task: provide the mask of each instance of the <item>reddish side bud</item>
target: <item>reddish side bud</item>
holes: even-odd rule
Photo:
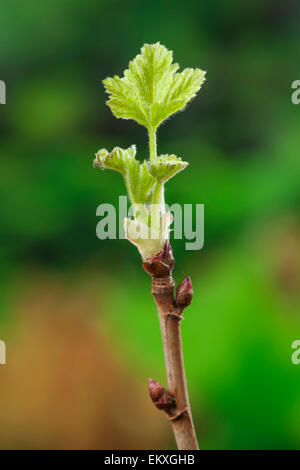
[[[149,379],[149,390],[150,396],[154,404],[158,409],[168,411],[172,408],[176,406],[175,398],[173,394],[172,394],[159,383],[155,380]]]
[[[176,305],[180,307],[186,308],[187,306],[191,304],[193,296],[193,289],[191,280],[192,279],[188,276],[183,279],[183,280],[179,285],[176,292]]]

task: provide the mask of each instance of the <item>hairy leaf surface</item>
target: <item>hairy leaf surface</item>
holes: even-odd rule
[[[182,159],[174,155],[163,155],[158,157],[155,161],[148,163],[149,171],[151,175],[161,182],[165,182],[173,177],[174,175],[183,170],[188,166],[188,162],[182,161]]]
[[[155,129],[168,117],[181,109],[196,95],[205,79],[205,72],[199,69],[188,68],[177,74],[178,64],[173,64],[173,53],[159,43],[150,45],[146,44],[142,47],[141,52],[134,60],[129,63],[129,67],[124,73],[123,77],[108,78],[103,81],[106,90],[109,95],[108,105],[116,117],[135,120],[140,124],[148,128]]]

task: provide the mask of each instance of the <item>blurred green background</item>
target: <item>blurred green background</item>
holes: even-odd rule
[[[300,108],[291,103],[291,82],[299,78],[299,43],[300,5],[296,0],[190,1],[44,0],[0,0],[0,79],[7,83],[7,104],[0,106],[1,205],[0,232],[0,338],[7,343],[7,365],[0,367],[0,448],[101,448],[106,449],[175,448],[171,430],[163,415],[153,408],[148,397],[147,379],[151,377],[165,384],[165,377],[159,327],[148,278],[142,268],[137,250],[125,240],[99,240],[96,236],[96,207],[102,203],[118,203],[118,196],[125,193],[122,178],[113,172],[101,172],[92,168],[93,155],[99,148],[137,144],[139,159],[147,158],[146,131],[133,122],[115,119],[106,105],[101,79],[122,72],[144,43],[160,42],[174,51],[175,60],[183,67],[199,67],[207,71],[207,80],[198,96],[184,112],[169,120],[159,131],[159,153],[175,153],[191,163],[188,169],[167,185],[167,203],[205,203],[205,247],[199,251],[185,251],[185,240],[174,240],[176,282],[188,274],[193,278],[194,302],[186,312],[183,327],[184,353],[193,412],[201,449],[277,449],[300,448],[300,366],[291,364],[292,341],[300,337],[300,224],[299,149]]]

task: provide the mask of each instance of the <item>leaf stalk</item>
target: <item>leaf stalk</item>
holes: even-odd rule
[[[150,159],[151,161],[155,161],[157,158],[157,148],[156,129],[151,128],[148,128],[149,144],[150,155]]]

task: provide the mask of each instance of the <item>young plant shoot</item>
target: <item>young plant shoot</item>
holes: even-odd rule
[[[126,149],[116,147],[110,152],[105,149],[99,150],[94,161],[94,167],[116,170],[122,174],[133,209],[133,218],[125,218],[124,223],[126,236],[138,249],[141,255],[144,269],[152,278],[152,292],[157,306],[162,336],[168,384],[167,389],[154,380],[149,379],[149,391],[153,402],[157,408],[163,410],[172,425],[178,449],[183,450],[199,449],[192,418],[187,389],[183,359],[181,333],[181,322],[184,310],[191,302],[193,293],[191,280],[188,276],[180,283],[174,297],[174,281],[172,275],[174,260],[169,240],[169,228],[172,222],[171,214],[165,211],[164,190],[165,183],[187,167],[188,163],[175,155],[157,155],[156,135],[158,127],[171,115],[184,108],[200,89],[205,79],[205,72],[199,69],[188,68],[178,73],[179,65],[173,62],[173,53],[159,43],[150,45],[146,44],[142,47],[141,52],[129,65],[122,78],[117,76],[103,80],[109,99],[107,103],[116,118],[131,119],[147,128],[149,139],[149,160],[141,162],[136,159],[136,149],[134,145]]]

